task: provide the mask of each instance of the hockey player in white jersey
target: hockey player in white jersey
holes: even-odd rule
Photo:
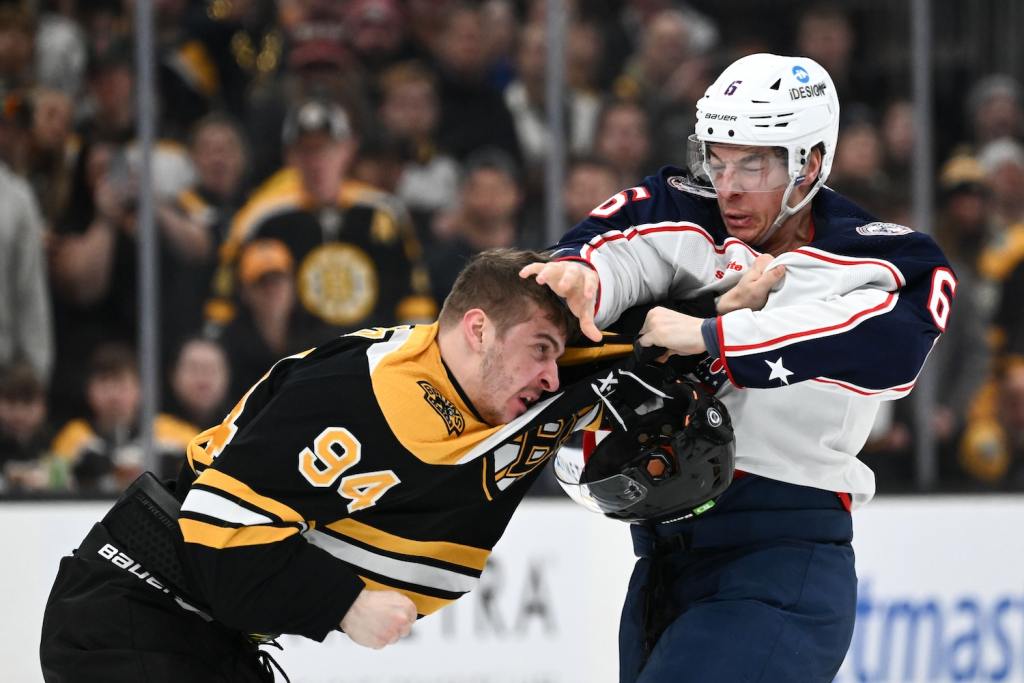
[[[826,186],[838,138],[839,102],[830,76],[819,64],[807,58],[757,54],[741,58],[726,69],[697,103],[697,122],[685,168],[668,167],[610,198],[562,239],[554,252],[559,261],[528,266],[521,274],[548,285],[568,303],[591,339],[632,305],[718,295],[716,312],[703,319],[655,306],[646,317],[638,342],[680,355],[707,354],[695,373],[730,410],[736,435],[736,478],[707,513],[667,522],[656,516],[632,527],[637,560],[620,626],[620,682],[698,681],[825,682],[833,679],[849,646],[855,618],[856,588],[850,510],[874,496],[874,476],[856,456],[867,439],[879,402],[907,395],[949,317],[957,279],[931,238],[904,226],[881,222]],[[757,280],[773,293],[752,302],[735,286],[745,274],[744,287]]]

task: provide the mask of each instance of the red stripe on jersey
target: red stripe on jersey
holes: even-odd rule
[[[886,308],[895,297],[895,293],[890,293],[883,302],[876,306],[858,312],[845,321],[835,325],[785,335],[755,344],[731,346],[722,346],[723,354],[727,352],[745,351],[770,346],[796,338],[839,330],[853,325],[855,321],[869,314]]]
[[[900,392],[909,392],[915,386],[915,382],[906,385],[877,390],[868,390],[851,385],[837,380],[822,378],[812,378],[812,381],[821,383],[832,384],[857,394],[867,396],[873,396],[891,391]]]
[[[632,227],[622,232],[602,237],[596,242],[585,247],[586,257],[589,261],[589,254],[606,243],[620,239],[633,239],[634,237],[663,232],[693,232],[705,238],[711,245],[717,254],[724,254],[727,247],[737,243],[748,250],[756,257],[760,254],[747,244],[735,238],[727,238],[721,246],[717,245],[711,235],[698,225],[691,223],[683,222],[681,223],[651,224],[652,228]]]
[[[852,508],[852,501],[851,497],[849,493],[841,492],[837,492],[836,496],[837,495],[840,500],[843,507],[845,511],[850,512]]]
[[[593,270],[594,266],[590,262],[583,258],[579,256],[567,256],[565,257],[561,257],[554,259],[554,262],[569,261],[573,261],[581,263],[587,266]]]
[[[716,321],[716,334],[720,351],[719,359],[720,359],[730,382],[738,388],[745,388],[737,382],[732,373],[728,365],[724,350],[724,335],[722,323],[722,316],[717,316]]]
[[[858,259],[849,258],[845,259],[832,255],[827,256],[819,253],[810,251],[803,248],[798,248],[792,252],[811,257],[820,260],[839,265],[849,266],[862,265],[869,265],[880,266],[887,269],[893,276],[897,288],[904,286],[905,280],[900,272],[893,266],[887,262],[880,260]]]

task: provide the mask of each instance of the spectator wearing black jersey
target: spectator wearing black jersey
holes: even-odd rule
[[[407,214],[395,197],[350,176],[351,166],[359,147],[359,139],[347,110],[337,102],[316,98],[298,102],[287,118],[283,138],[289,164],[253,192],[236,215],[221,252],[221,265],[213,286],[216,305],[206,307],[211,326],[224,326],[234,314],[234,274],[243,246],[259,237],[276,239],[286,247],[295,265],[295,286],[299,299],[293,333],[307,339],[318,340],[366,326],[428,320],[436,314],[436,302],[430,297],[428,276],[421,262],[421,249]]]

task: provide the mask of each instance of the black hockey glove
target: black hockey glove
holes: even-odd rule
[[[645,413],[675,404],[684,413],[692,399],[691,393],[685,390],[687,385],[680,383],[681,376],[671,365],[651,362],[642,362],[636,356],[591,379],[591,387],[604,406],[604,427],[617,431],[631,429]]]

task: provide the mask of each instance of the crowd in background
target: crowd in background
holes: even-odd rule
[[[363,0],[155,0],[158,142],[152,157],[159,242],[162,409],[152,426],[164,474],[173,474],[192,435],[218,422],[276,360],[337,334],[369,326],[432,320],[463,262],[481,249],[505,246],[544,248],[544,163],[550,144],[545,108],[545,5],[544,1]],[[0,494],[110,494],[132,480],[142,468],[139,371],[133,346],[138,334],[136,239],[138,166],[132,0],[6,0],[0,8]],[[797,3],[779,31],[758,30],[759,16],[730,16],[728,2],[569,1],[566,34],[564,229],[663,164],[681,164],[697,101],[720,68],[745,53],[769,51],[813,57],[832,73],[843,108],[838,151],[829,183],[887,221],[913,226],[909,191],[915,130],[909,93],[873,72],[851,11],[841,4]],[[1024,490],[1024,164],[1024,102],[1021,84],[1008,75],[986,72],[937,103],[935,236],[954,264],[959,281],[955,310],[926,371],[935,376],[937,405],[929,425],[939,450],[939,490]],[[914,430],[910,400],[885,408],[862,456],[876,471],[881,492],[914,487]]]

